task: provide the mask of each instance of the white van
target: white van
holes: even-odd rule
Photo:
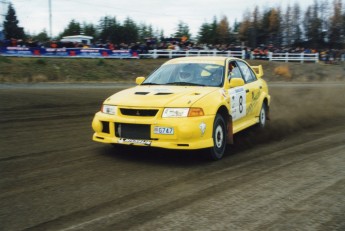
[[[91,40],[94,38],[91,36],[79,35],[76,35],[72,36],[65,36],[59,41],[63,42],[67,42],[80,43],[87,45],[91,45]]]

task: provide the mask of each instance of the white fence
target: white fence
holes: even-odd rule
[[[196,56],[216,56],[235,57],[244,59],[246,58],[246,54],[245,50],[239,51],[229,51],[207,50],[188,50],[184,51],[168,50],[160,50],[154,49],[156,50],[150,50],[145,54],[139,54],[139,58],[153,58],[155,59],[160,57],[169,58],[183,57]],[[264,59],[268,59],[270,61],[282,61],[286,62],[297,61],[302,63],[307,62],[315,62],[315,63],[319,61],[319,53],[312,53],[314,54],[306,53],[277,53],[269,52],[267,57]]]
[[[221,56],[232,57],[236,57],[244,59],[245,57],[245,52],[244,50],[240,51],[228,51],[208,50],[188,50],[184,51],[170,50],[158,50],[154,49],[156,50],[151,50],[146,54],[139,54],[140,58],[153,58],[155,59],[160,57],[171,58],[181,57],[198,56]]]
[[[319,60],[319,53],[277,53],[269,52],[268,55],[268,60],[271,61],[283,61],[288,62],[293,61],[297,61],[302,63],[307,62],[313,62],[317,63]]]

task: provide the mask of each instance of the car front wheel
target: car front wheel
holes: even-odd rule
[[[217,114],[215,118],[213,129],[213,138],[214,146],[210,148],[210,155],[211,159],[216,160],[218,160],[222,158],[225,152],[226,146],[227,135],[226,128],[226,124],[224,118],[219,114]]]

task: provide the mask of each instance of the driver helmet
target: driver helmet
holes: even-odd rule
[[[179,76],[180,80],[184,82],[188,82],[192,80],[193,78],[193,72],[192,67],[188,66],[185,66],[180,69]]]

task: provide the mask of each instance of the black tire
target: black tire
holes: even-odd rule
[[[226,127],[226,123],[223,117],[219,114],[217,114],[215,118],[214,123],[212,135],[214,143],[214,146],[209,149],[210,158],[213,160],[218,160],[222,158],[224,154],[226,149],[227,131]]]
[[[260,108],[259,119],[259,123],[257,125],[258,128],[262,129],[266,127],[267,117],[267,108],[265,103],[263,103],[261,109]]]

